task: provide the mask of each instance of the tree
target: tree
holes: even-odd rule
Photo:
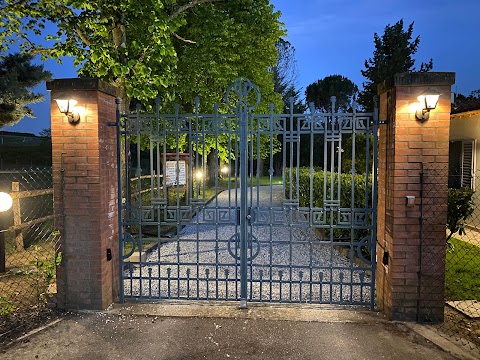
[[[44,99],[43,95],[32,92],[32,88],[51,77],[51,73],[44,70],[43,65],[32,65],[33,55],[16,53],[5,56],[0,62],[0,128],[6,125],[13,125],[19,121],[25,116],[35,118],[31,108],[27,106],[28,104],[37,103]]]
[[[372,57],[364,61],[365,69],[360,71],[367,80],[363,84],[363,90],[360,94],[359,99],[359,104],[363,106],[366,111],[373,111],[374,105],[374,98],[377,94],[377,86],[383,81],[392,77],[396,74],[416,71],[414,66],[415,62],[413,55],[417,52],[420,41],[420,35],[412,39],[414,22],[412,22],[405,31],[403,19],[392,25],[387,25],[382,36],[374,32],[374,41],[375,49]],[[419,71],[423,72],[432,70],[433,66],[433,61],[432,59],[427,63],[422,63],[420,67]]]
[[[176,83],[171,88],[175,94],[175,102],[179,102],[183,110],[188,112],[194,109],[194,97],[199,96],[201,112],[213,112],[214,104],[218,104],[218,112],[227,112],[228,108],[223,100],[227,87],[239,77],[246,77],[260,88],[261,102],[254,112],[268,112],[271,102],[279,112],[282,107],[281,96],[275,92],[272,74],[267,70],[275,64],[277,57],[276,42],[284,34],[279,21],[280,12],[275,12],[269,0],[232,0],[213,4],[209,4],[193,9],[184,17],[189,26],[182,31],[182,36],[195,43],[187,43],[178,38],[173,41],[178,57],[176,72]],[[230,152],[232,136],[223,133],[217,136],[205,136],[202,148],[197,150],[208,157],[208,179],[214,179],[215,164],[219,161],[228,162],[236,158]],[[261,135],[259,149],[255,136],[250,139],[254,146],[253,157],[259,161],[266,158],[270,153],[270,137]],[[280,151],[280,143],[275,143],[272,152]],[[172,110],[172,103],[167,102],[163,108]],[[190,142],[185,141],[184,147]]]
[[[273,75],[274,85],[274,91],[279,94],[281,94],[284,105],[283,110],[284,113],[290,113],[290,99],[293,98],[293,113],[303,113],[307,107],[300,98],[300,91],[297,87],[298,76],[298,72],[295,54],[295,49],[290,42],[280,38],[276,44],[276,47],[278,51],[277,61],[271,70]]]
[[[477,89],[477,90],[470,91],[472,92],[467,96],[466,96],[460,93],[456,94],[455,95],[455,104],[459,104],[473,100],[480,99],[480,89]]]
[[[165,89],[175,81],[174,70],[176,65],[177,55],[173,42],[174,38],[183,38],[179,34],[187,26],[186,15],[190,9],[221,0],[203,0],[181,1],[174,0],[114,1],[84,0],[75,1],[65,0],[51,0],[37,1],[33,0],[13,1],[0,0],[1,22],[3,26],[0,36],[0,50],[4,50],[14,43],[19,43],[21,48],[25,52],[59,59],[64,56],[73,57],[80,75],[96,77],[114,84],[118,87],[122,101],[123,110],[128,110],[131,97],[144,101],[156,97],[160,89]],[[48,22],[54,23],[58,28],[55,34],[45,34],[50,46],[32,40],[31,35],[42,35]],[[172,96],[171,92],[165,91],[164,96]]]
[[[273,75],[274,87],[274,91],[281,95],[283,103],[282,112],[287,114],[291,111],[295,114],[301,114],[307,109],[302,99],[300,99],[300,91],[297,84],[298,72],[295,54],[295,48],[286,40],[280,38],[276,44],[278,52],[276,64],[270,69]],[[283,170],[283,156],[281,152],[273,153],[273,162],[270,166],[274,169],[274,174],[280,175]],[[280,144],[284,135],[280,135],[274,140]],[[290,128],[290,124],[288,121],[285,125],[288,132]],[[291,99],[293,99],[293,108],[291,105]],[[295,128],[296,119],[293,125]],[[263,170],[263,163],[261,167]]]
[[[358,87],[349,78],[339,75],[330,75],[307,86],[306,91],[306,97],[307,103],[313,103],[318,110],[329,111],[331,107],[331,97],[336,96],[336,109],[331,110],[334,111],[338,110],[346,111],[351,110],[354,102],[358,94]]]

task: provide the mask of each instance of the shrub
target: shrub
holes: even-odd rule
[[[453,235],[458,232],[461,235],[465,234],[464,223],[472,214],[474,210],[473,196],[474,192],[472,189],[466,188],[455,189],[451,188],[448,191],[447,225],[447,228],[450,232],[446,240],[448,244],[450,244],[450,240]]]
[[[354,175],[343,173],[342,174],[334,173],[315,168],[311,175],[310,168],[303,167],[298,169],[299,175],[297,184],[297,178],[294,174],[293,180],[289,171],[285,171],[285,186],[287,198],[297,199],[297,187],[298,189],[298,199],[300,207],[323,207],[323,201],[324,197],[329,200],[332,189],[334,194],[333,198],[337,198],[338,188],[340,185],[340,208],[354,208],[361,209],[372,203],[372,179],[370,174],[368,180],[368,199],[366,199],[367,193],[367,176],[359,174]],[[334,236],[338,238],[345,237],[350,237],[350,228],[334,229]],[[368,230],[357,230],[355,236],[357,239],[367,235]],[[335,216],[332,224],[328,215],[326,224],[334,225],[338,222]],[[292,190],[292,195],[290,198],[290,187]],[[352,191],[354,196],[352,205]],[[309,190],[312,184],[312,192]]]

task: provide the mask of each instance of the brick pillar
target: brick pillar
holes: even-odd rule
[[[108,125],[116,120],[115,88],[99,80],[74,78],[75,79],[60,79],[47,82],[47,89],[51,91],[51,123],[55,217],[55,224],[61,234],[61,249],[63,260],[57,275],[58,307],[65,309],[105,309],[117,298],[119,290],[117,198],[116,128]],[[59,112],[55,99],[75,99],[82,115],[78,124],[70,124],[67,117]],[[113,254],[112,259],[107,258],[107,251]]]
[[[378,184],[377,263],[376,288],[376,306],[392,320],[426,321],[443,321],[444,302],[445,250],[447,206],[449,127],[451,86],[454,82],[455,73],[406,73],[397,75],[379,86],[380,102],[380,119],[386,119],[388,123],[380,126],[379,136]],[[419,121],[415,119],[415,109],[418,102],[417,97],[428,88],[432,88],[441,93],[437,108],[431,111],[429,120]],[[415,196],[415,205],[411,207],[407,206],[406,196]]]

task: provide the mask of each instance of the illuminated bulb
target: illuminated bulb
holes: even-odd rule
[[[13,203],[12,197],[7,193],[1,192],[0,193],[0,212],[3,212],[8,211],[11,207]]]

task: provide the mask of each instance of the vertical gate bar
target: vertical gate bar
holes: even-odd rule
[[[248,143],[247,134],[247,127],[248,115],[246,111],[246,105],[240,109],[240,182],[240,258],[240,275],[241,281],[240,308],[244,309],[247,308],[247,220],[247,170]]]
[[[235,193],[235,200],[234,198],[235,206],[235,234],[239,234],[240,216],[240,209],[238,201],[239,193],[239,185],[240,165],[238,160],[240,156],[240,152],[239,135],[240,127],[239,123],[240,109],[238,109],[235,116],[233,123],[234,134],[235,140],[234,144],[235,158],[234,183]],[[235,267],[235,272],[234,276],[235,280],[235,299],[238,299],[238,288],[239,282],[238,265],[236,262]],[[238,255],[239,248],[235,242],[235,259],[237,259]],[[232,121],[230,117],[229,122],[232,127]]]
[[[272,210],[273,206],[273,176],[274,172],[273,165],[273,145],[274,113],[274,106],[272,102],[269,107],[270,111],[269,118],[270,142],[270,157],[269,161],[270,161],[269,173],[270,191],[269,208],[269,212],[268,216],[269,220],[269,301],[272,301],[272,297],[273,285],[272,281],[273,277],[272,267],[273,245],[273,226],[272,222],[273,218],[273,214]]]
[[[314,190],[314,177],[315,173],[314,164],[314,124],[313,107],[312,109],[312,117],[309,126],[310,133],[309,160],[309,206],[310,214],[309,225],[312,226],[314,222],[314,215],[312,209],[314,206],[313,194]],[[313,285],[313,244],[311,240],[309,243],[309,259],[310,267],[309,271],[310,297],[310,303],[312,303]]]
[[[141,163],[140,165],[141,150],[139,145],[141,142],[140,134],[142,126],[142,122],[140,116],[140,104],[136,104],[136,120],[137,124],[136,133],[137,137],[136,156],[137,167],[135,173],[137,180],[137,202],[136,207],[138,211],[138,217],[137,221],[138,231],[137,238],[138,250],[140,254],[139,259],[139,296],[141,297],[143,293],[142,270],[143,270],[142,261],[143,242],[142,239],[143,238],[142,231],[142,210],[141,187]],[[125,180],[130,184],[130,179]]]
[[[373,311],[375,307],[375,293],[376,259],[377,223],[377,192],[378,180],[377,176],[378,156],[378,132],[379,120],[378,97],[377,95],[375,98],[375,104],[373,118],[374,125],[373,128],[373,158],[372,175],[373,179],[372,198],[372,228],[371,249],[371,283],[370,287],[371,291],[370,298],[370,309]]]
[[[160,143],[158,138],[155,148],[156,152],[156,170],[157,174],[156,181],[158,189],[157,188],[156,197],[161,199],[162,193],[162,180],[161,176],[166,174],[161,174],[161,162]],[[159,242],[157,247],[158,261],[157,265],[158,275],[158,298],[161,298],[161,265],[160,267],[161,259],[161,247]],[[156,112],[155,116],[156,124],[156,134],[160,134],[160,100],[158,97],[156,100]],[[161,211],[161,207],[157,204],[157,217],[158,221],[157,228],[157,234],[161,234],[161,226],[162,222]],[[162,124],[166,121],[162,119]]]
[[[298,172],[294,170],[294,139],[295,131],[293,119],[293,109],[294,108],[290,107],[289,116],[289,131],[290,145],[289,162],[290,174],[293,184],[293,179],[295,179],[295,195],[292,193],[291,199],[299,200],[299,181]],[[293,270],[292,266],[293,258],[293,246],[292,242],[293,236],[293,229],[292,225],[293,221],[293,217],[292,204],[290,204],[289,215],[289,280],[288,278],[289,285],[289,301],[292,302],[292,288]]]
[[[180,119],[179,110],[179,106],[180,105],[176,104],[175,109],[175,143],[176,147],[175,154],[175,182],[174,186],[175,192],[175,199],[177,210],[177,234],[179,234],[181,230],[181,223],[182,219],[180,201],[180,197],[179,170],[179,163],[180,159],[179,154],[180,151],[179,146],[179,134],[181,131],[182,126],[182,122],[185,118],[182,114],[182,119]],[[180,297],[180,273],[181,269],[180,258],[180,238],[181,237],[177,236],[177,299],[181,298]]]
[[[216,224],[215,229],[215,300],[218,300],[219,286],[219,265],[218,267],[219,259],[219,232],[218,230],[219,226],[219,222],[218,220],[219,216],[218,195],[219,193],[218,184],[220,172],[219,170],[218,147],[219,126],[218,119],[218,107],[214,106],[214,115],[213,124],[215,131],[215,149],[216,153],[215,160],[216,158],[215,169],[215,214],[216,212],[215,220]]]
[[[356,151],[356,120],[357,116],[356,109],[356,105],[357,104],[353,103],[352,126],[352,131],[351,138],[352,148],[351,159],[352,163],[351,168],[351,198],[350,211],[351,231],[350,248],[349,250],[352,255],[350,261],[350,266],[353,267],[354,265],[354,243],[356,238],[355,219],[354,208],[355,210],[355,187],[356,165],[355,159]],[[353,271],[354,270],[350,269],[350,302],[352,302],[353,296]]]
[[[119,270],[120,279],[119,282],[120,303],[124,303],[124,275],[123,268],[124,262],[123,255],[124,251],[123,228],[123,216],[122,189],[123,185],[122,180],[122,173],[121,154],[122,148],[121,143],[120,102],[120,98],[115,98],[116,106],[116,135],[117,147],[116,151],[117,161],[117,207],[118,215],[117,213],[118,229],[118,248]],[[126,134],[126,127],[125,132]]]
[[[197,114],[196,116],[195,133],[195,137],[196,151],[197,155],[195,159],[195,176],[196,185],[195,183],[196,191],[196,195],[197,203],[200,203],[200,180],[197,175],[200,170],[200,145],[200,139],[199,135],[201,134],[200,120]],[[199,260],[200,262],[199,254],[200,248],[199,227],[200,219],[197,215],[196,228],[196,243],[195,241],[196,251],[195,263],[196,271],[196,299],[198,300],[200,297],[199,290],[200,292],[200,269]],[[203,158],[205,154],[202,152],[202,163],[204,162]],[[201,147],[203,152],[204,150],[204,146]]]

